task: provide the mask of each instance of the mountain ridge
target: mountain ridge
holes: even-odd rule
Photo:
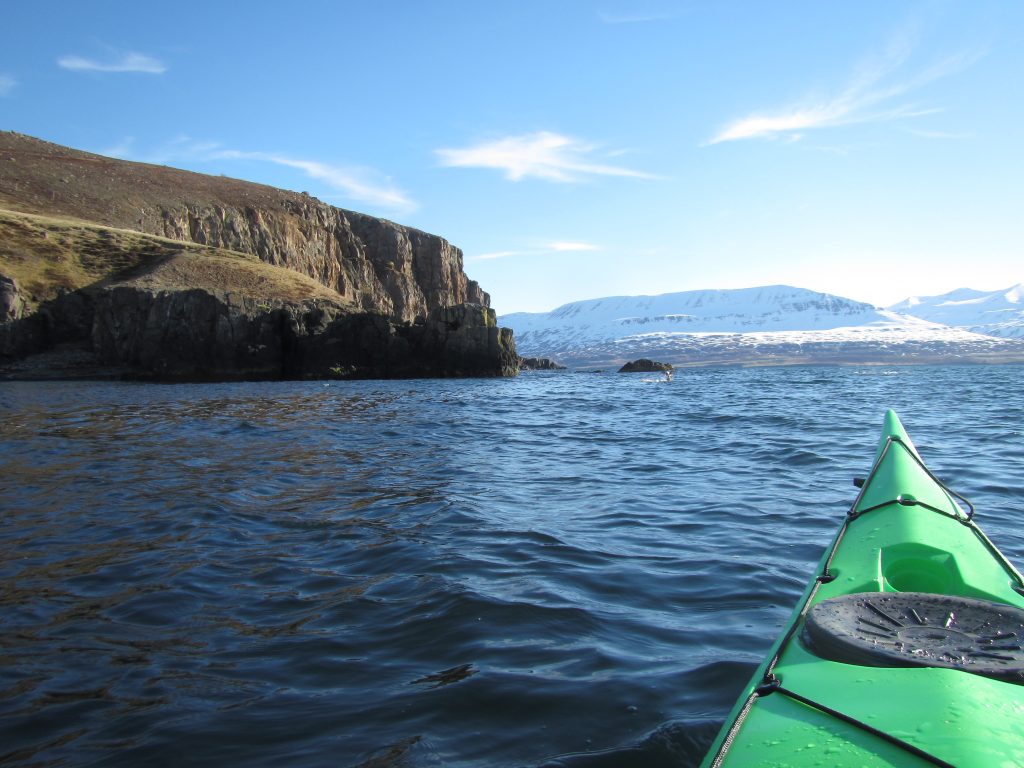
[[[1024,338],[1024,283],[1019,283],[1009,288],[992,291],[980,291],[968,288],[962,288],[934,296],[913,296],[889,306],[889,310],[908,314],[935,322],[968,329],[981,334],[1009,338]]]
[[[608,365],[639,357],[652,357],[678,365],[891,362],[907,363],[1024,361],[1024,345],[1012,339],[1000,339],[839,296],[786,285],[773,285],[739,289],[712,289],[643,296],[615,296],[571,302],[546,313],[511,313],[499,316],[499,323],[513,328],[521,354],[549,357],[574,366]]]

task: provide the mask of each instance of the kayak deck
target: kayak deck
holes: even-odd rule
[[[894,413],[889,411],[873,469],[783,633],[743,693],[704,762],[703,766],[888,766],[953,765],[959,768],[1024,765],[1024,686],[954,668],[870,666],[830,660],[813,653],[800,637],[808,611],[824,600],[856,593],[925,593],[978,599],[1024,609],[1024,581],[925,466]],[[948,626],[956,626],[953,613]]]

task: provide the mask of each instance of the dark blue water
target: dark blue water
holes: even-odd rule
[[[0,763],[20,765],[473,766],[689,766],[698,762],[741,688],[777,634],[855,493],[850,478],[868,470],[885,406],[896,408],[932,470],[977,503],[981,525],[1013,561],[1024,562],[1024,366],[936,368],[806,368],[684,371],[669,385],[616,374],[530,374],[514,380],[198,385],[165,386],[97,383],[0,384]]]

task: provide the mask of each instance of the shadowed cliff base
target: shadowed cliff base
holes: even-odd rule
[[[12,133],[0,133],[0,377],[37,378],[116,376],[173,380],[458,376],[510,376],[519,372],[512,331],[498,328],[488,295],[462,273],[462,252],[439,237],[326,205],[308,196],[239,181],[89,155]]]

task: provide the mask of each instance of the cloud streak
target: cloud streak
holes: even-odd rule
[[[7,96],[12,92],[17,84],[17,80],[11,75],[4,73],[0,73],[0,97]]]
[[[968,68],[981,56],[981,52],[964,52],[939,61],[920,71],[899,79],[895,78],[910,58],[913,46],[908,38],[901,37],[895,39],[883,54],[868,60],[855,70],[848,85],[833,96],[810,100],[771,112],[751,115],[726,125],[706,143],[711,144],[758,138],[770,139],[784,136],[798,141],[800,132],[855,123],[884,122],[932,114],[942,110],[921,107],[913,103],[902,103],[898,99],[928,84]]]
[[[927,130],[909,128],[905,130],[910,134],[924,138],[931,139],[960,140],[976,138],[973,133],[961,133]]]
[[[386,177],[373,169],[339,166],[273,152],[242,151],[225,148],[218,142],[198,141],[185,136],[180,136],[154,152],[144,154],[134,151],[134,142],[130,137],[101,153],[109,156],[157,164],[180,162],[206,163],[229,161],[252,161],[272,164],[299,170],[311,179],[321,182],[349,200],[381,207],[397,213],[410,213],[418,208],[418,204]]]
[[[316,161],[294,158],[274,153],[225,151],[216,153],[216,157],[226,159],[244,159],[262,161],[296,169],[301,171],[311,178],[322,182],[351,199],[384,207],[395,211],[410,212],[418,207],[416,203],[387,179],[377,172],[369,169],[336,166]]]
[[[85,71],[109,73],[133,73],[162,74],[167,71],[167,66],[155,58],[135,52],[126,52],[111,60],[105,61],[100,61],[76,55],[65,55],[57,59],[58,67],[72,71]]]
[[[600,246],[582,242],[558,241],[549,243],[545,246],[550,250],[558,252],[568,252],[591,251],[600,250]]]
[[[493,260],[521,255],[525,253],[521,251],[498,251],[488,253],[480,254],[470,257],[466,260],[471,261],[482,261]]]
[[[602,250],[600,246],[584,242],[568,241],[553,241],[528,250],[512,250],[491,252],[468,257],[466,261],[483,261],[522,256],[537,256],[554,253],[581,252]]]
[[[462,148],[435,150],[442,165],[448,167],[481,168],[502,171],[508,180],[515,181],[532,178],[561,183],[579,182],[597,176],[644,178],[656,178],[649,174],[620,166],[593,161],[599,146],[567,136],[545,131],[516,136],[511,136]]]

